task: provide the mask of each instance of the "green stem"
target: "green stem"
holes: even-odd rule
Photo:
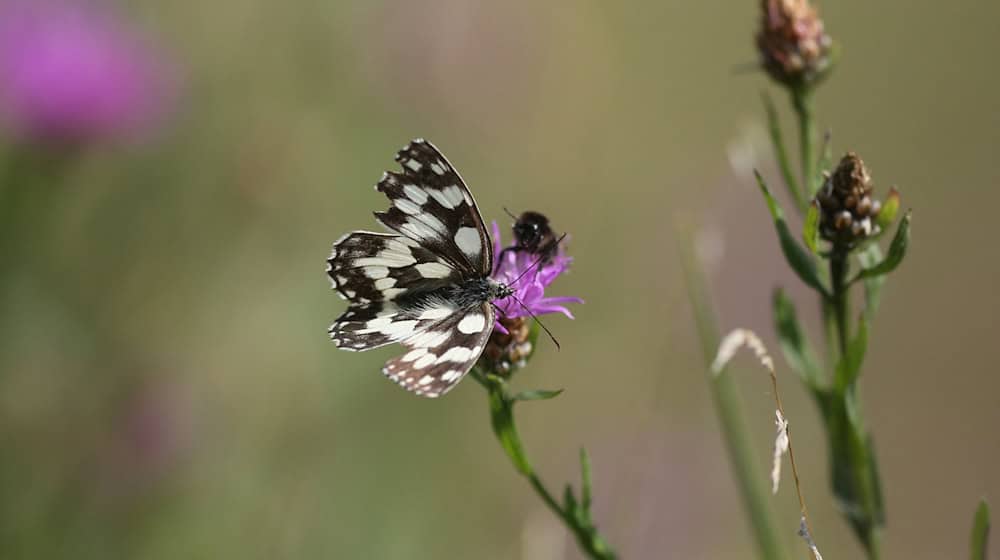
[[[796,180],[784,141],[777,111],[770,97],[766,93],[761,96],[764,103],[772,145],[787,189],[800,212],[804,212],[809,203],[808,199],[804,198],[802,194],[806,189],[801,188]]]
[[[830,270],[832,289],[831,300],[830,304],[832,308],[835,323],[837,347],[842,359],[847,355],[848,341],[848,334],[847,317],[848,313],[847,274],[848,270],[847,253],[835,250],[830,259]]]
[[[559,518],[574,535],[580,548],[593,560],[616,560],[616,554],[588,520],[589,512],[574,511],[568,503],[565,508],[559,504],[537,474],[525,451],[515,424],[513,414],[514,401],[507,395],[504,383],[496,378],[483,373],[477,366],[471,372],[472,376],[488,390],[493,428],[502,447],[515,467],[529,482],[536,493],[553,513]]]
[[[782,560],[786,557],[776,530],[777,523],[770,505],[770,498],[762,482],[766,479],[760,472],[757,455],[747,425],[736,385],[732,376],[723,373],[719,375],[709,375],[709,384],[730,464],[746,509],[757,547],[758,557],[764,560]],[[681,242],[681,262],[706,365],[713,362],[720,340],[719,333],[700,265],[695,257],[690,236],[680,232]]]
[[[792,101],[799,123],[800,156],[802,169],[802,178],[801,185],[805,200],[810,200],[814,197],[815,177],[815,154],[814,145],[816,136],[812,91],[809,86],[799,86],[791,90]]]
[[[880,529],[877,482],[873,467],[874,463],[867,433],[864,427],[857,390],[856,380],[847,380],[848,368],[839,366],[835,372],[834,385],[831,392],[831,398],[843,403],[843,419],[848,425],[841,427],[851,432],[848,458],[853,484],[856,488],[858,501],[864,509],[864,523],[853,521],[867,553],[868,560],[880,560]],[[833,327],[836,349],[839,359],[836,363],[846,363],[849,359],[849,332],[847,319],[849,314],[848,280],[849,270],[848,255],[846,251],[835,249],[830,258],[830,270],[832,293],[825,307],[833,317]]]

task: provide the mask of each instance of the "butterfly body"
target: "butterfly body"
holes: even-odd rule
[[[437,397],[454,387],[476,362],[491,334],[496,319],[493,302],[510,296],[513,289],[490,278],[493,267],[493,245],[471,193],[454,168],[433,145],[417,138],[395,156],[403,172],[386,172],[375,188],[387,196],[393,206],[374,215],[391,233],[354,231],[336,241],[326,270],[337,292],[349,302],[349,307],[328,330],[335,344],[344,350],[361,351],[400,342],[410,351],[386,363],[382,373],[401,386],[420,396]]]

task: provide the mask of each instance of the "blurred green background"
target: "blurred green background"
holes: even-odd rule
[[[553,294],[582,296],[576,320],[550,319],[564,350],[544,344],[515,386],[567,389],[557,400],[519,406],[523,436],[545,479],[555,486],[577,478],[577,447],[585,444],[593,457],[598,525],[625,558],[749,558],[753,547],[720,440],[679,268],[675,226],[692,227],[709,252],[712,289],[724,328],[750,327],[771,337],[770,294],[774,285],[788,286],[803,310],[815,306],[784,264],[748,166],[778,181],[762,127],[761,89],[773,89],[762,74],[737,71],[752,61],[757,2],[402,2],[139,1],[120,14],[168,62],[174,85],[165,114],[137,141],[53,145],[4,132],[4,235],[0,302],[0,558],[579,558],[573,541],[510,467],[490,433],[484,392],[470,380],[439,401],[414,398],[380,376],[379,367],[397,348],[354,354],[335,350],[325,330],[343,308],[323,273],[331,242],[348,230],[374,227],[370,214],[386,203],[371,187],[406,140],[421,135],[438,144],[468,181],[486,218],[509,225],[501,207],[541,210],[572,236],[573,272],[552,286]],[[887,285],[862,380],[867,415],[880,455],[889,521],[884,548],[888,558],[963,558],[975,502],[983,495],[1000,505],[1000,377],[995,366],[1000,274],[994,243],[1000,176],[1000,82],[995,71],[1000,4],[851,1],[820,5],[828,30],[842,46],[841,64],[817,96],[820,125],[833,129],[835,152],[856,149],[871,169],[880,195],[895,183],[914,214],[914,238],[908,259]],[[780,361],[784,395],[817,542],[827,558],[859,558],[861,551],[834,507],[828,487],[825,443],[812,402]],[[747,362],[741,386],[764,468],[769,461],[773,403],[765,377]],[[789,484],[776,498],[789,551],[801,558],[796,499]]]

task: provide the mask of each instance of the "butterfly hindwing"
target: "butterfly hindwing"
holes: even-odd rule
[[[399,235],[357,231],[350,233],[335,242],[332,254],[328,260],[327,273],[334,287],[342,297],[357,303],[392,300],[409,292],[419,293],[432,291],[455,283],[461,278],[458,272],[447,262],[407,237]]]
[[[407,305],[401,306],[395,301],[376,301],[352,304],[334,323],[328,331],[336,346],[343,349],[353,351],[363,351],[410,339],[430,329],[442,329],[438,325],[457,312],[454,304],[441,298],[422,298],[418,305]]]
[[[478,360],[492,331],[495,318],[494,310],[488,302],[482,305],[458,310],[423,328],[403,341],[403,345],[410,349],[408,353],[387,362],[382,371],[389,379],[417,395],[432,398],[440,396],[452,389],[468,372]]]
[[[428,249],[467,276],[488,275],[492,268],[492,245],[478,209],[469,190],[455,169],[432,144],[417,138],[397,153],[396,159],[402,169],[400,173],[386,172],[376,188],[390,199],[392,205],[387,211],[375,213],[377,219],[384,225]]]

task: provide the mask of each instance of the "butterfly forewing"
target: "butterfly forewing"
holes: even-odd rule
[[[392,205],[386,212],[375,212],[377,219],[387,227],[413,240],[448,262],[467,277],[486,276],[492,271],[492,245],[478,209],[469,190],[455,169],[432,144],[417,138],[397,153],[396,158],[403,171],[399,173],[386,172],[376,188],[390,199]]]
[[[487,303],[480,306],[457,311],[428,326],[406,339],[403,343],[411,351],[387,362],[382,371],[391,380],[417,395],[434,398],[443,395],[455,386],[466,374],[479,358],[492,331],[495,316],[493,308]]]

